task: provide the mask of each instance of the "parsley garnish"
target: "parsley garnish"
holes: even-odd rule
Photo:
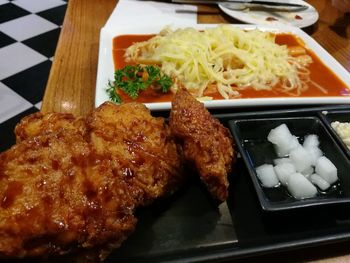
[[[117,88],[121,90],[134,100],[139,96],[139,92],[148,88],[151,86],[158,89],[164,93],[168,92],[170,88],[173,83],[171,78],[161,73],[160,68],[152,65],[143,67],[141,65],[137,65],[133,66],[129,65],[121,69],[115,71],[114,78],[114,82],[110,81],[106,90],[109,96],[110,100],[116,103],[121,103],[122,101],[117,91]]]

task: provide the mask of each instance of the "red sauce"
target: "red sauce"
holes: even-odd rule
[[[1,202],[1,207],[6,208],[4,209],[11,207],[14,202],[17,196],[21,194],[23,190],[23,184],[19,182],[15,181],[11,181],[10,183],[9,181],[7,188],[4,193]]]
[[[306,50],[307,54],[312,57],[313,63],[310,64],[309,69],[311,73],[310,75],[311,79],[324,88],[328,90],[328,94],[325,94],[317,88],[310,83],[308,90],[304,92],[299,96],[304,97],[345,96],[350,96],[350,91],[346,84],[341,80],[325,65],[321,61],[312,51]],[[118,36],[113,39],[113,57],[115,69],[123,68],[127,64],[124,59],[125,50],[131,45],[136,42],[139,42],[147,40],[155,35],[148,34],[150,35],[124,35]],[[251,88],[248,88],[244,90],[240,90],[241,98],[260,98],[283,97],[291,97],[279,90],[278,85],[269,91],[257,91]],[[160,102],[171,101],[172,93],[164,94],[159,93],[151,89],[147,89],[140,94],[136,101],[145,103],[146,102]],[[303,46],[303,41],[294,35],[288,34],[276,34],[276,43],[281,45],[294,46]],[[123,102],[131,101],[133,100],[121,92],[120,92]],[[223,99],[219,93],[209,95],[215,99]]]

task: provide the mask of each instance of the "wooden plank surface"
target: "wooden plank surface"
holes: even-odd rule
[[[45,93],[42,105],[42,112],[49,112],[53,111],[60,112],[69,112],[78,115],[85,115],[93,108],[94,104],[96,79],[100,29],[106,22],[116,4],[116,0],[99,0],[97,1],[75,0],[68,2],[66,14],[56,51]]]

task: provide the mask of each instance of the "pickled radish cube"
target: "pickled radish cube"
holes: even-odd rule
[[[291,195],[297,199],[301,199],[308,198],[316,196],[317,192],[317,188],[307,179],[300,173],[295,173],[291,175],[290,175],[288,180],[287,187],[287,188]]]
[[[277,154],[279,157],[283,157],[289,155],[291,151],[299,146],[301,146],[296,136],[292,136],[291,141],[288,142],[288,144],[277,144],[273,146],[275,146],[275,150]]]
[[[297,172],[302,172],[307,170],[310,169],[310,168],[312,164],[312,160],[307,151],[301,146],[300,146],[295,149],[291,151],[290,155],[290,159],[291,159],[295,167]]]
[[[337,172],[337,168],[335,166],[327,157],[323,156],[321,156],[317,161],[315,167],[315,172],[330,184],[332,184],[338,180]]]
[[[269,141],[274,144],[286,144],[290,142],[292,138],[292,135],[289,130],[286,124],[282,124],[278,126],[270,131],[267,137],[268,141]]]
[[[280,163],[273,167],[278,178],[282,185],[286,186],[290,175],[296,173],[296,170],[293,164],[291,163]]]
[[[322,191],[327,190],[330,186],[330,184],[320,176],[316,174],[312,174],[310,177],[310,181],[315,185],[319,187]]]
[[[261,182],[264,187],[273,187],[279,184],[279,182],[276,174],[273,168],[273,165],[269,164],[264,164],[256,168],[256,171],[257,175]]]
[[[323,154],[323,153],[320,148],[319,148],[315,146],[311,146],[305,147],[304,145],[304,149],[308,152],[309,156],[310,157],[312,161],[312,165],[314,165],[315,166],[317,161]]]
[[[309,179],[309,176],[314,173],[314,168],[311,166],[305,170],[304,169],[301,173],[308,179]]]
[[[273,160],[274,164],[277,165],[281,164],[288,163],[292,164],[292,160],[291,159],[287,157],[288,158],[278,158]]]
[[[304,139],[303,146],[305,148],[313,147],[317,147],[318,148],[320,143],[317,135],[313,134],[309,134],[311,135],[306,135]]]
[[[289,154],[291,150],[299,145],[298,139],[290,133],[290,132],[286,124],[282,124],[277,127],[271,130],[267,137],[268,141],[269,141],[274,144],[276,152],[279,157],[282,157]]]

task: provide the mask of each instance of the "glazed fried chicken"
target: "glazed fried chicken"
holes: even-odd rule
[[[221,201],[227,197],[228,177],[234,155],[228,131],[218,121],[211,117],[208,111],[187,92],[179,91],[174,100],[170,118],[171,129],[163,119],[152,117],[149,110],[142,104],[132,103],[117,106],[111,103],[105,103],[92,112],[87,118],[77,118],[70,114],[53,113],[47,114],[36,113],[25,118],[15,127],[17,144],[0,154],[0,258],[21,258],[31,256],[61,255],[70,252],[80,255],[86,253],[93,256],[94,262],[103,260],[112,249],[119,247],[134,229],[137,221],[134,212],[137,207],[149,204],[156,199],[169,195],[177,189],[183,181],[183,155],[190,161],[194,163],[211,194]],[[176,143],[176,138],[183,146]]]
[[[170,115],[170,125],[172,132],[179,142],[183,147],[184,155],[185,159],[196,167],[202,181],[207,187],[212,196],[220,201],[226,200],[228,193],[228,181],[227,177],[231,170],[232,165],[235,159],[235,153],[233,147],[233,142],[229,132],[218,120],[212,117],[208,110],[187,91],[182,89],[177,92],[172,102],[172,107]]]
[[[0,155],[0,193],[1,197],[0,212],[0,256],[17,257],[62,254],[77,248],[103,247],[105,249],[119,245],[133,230],[137,221],[133,214],[135,201],[128,195],[128,185],[123,180],[116,180],[110,168],[110,160],[101,158],[94,153],[89,144],[80,132],[81,128],[85,130],[81,122],[78,129],[72,129],[76,122],[73,116],[57,114],[44,115],[36,114],[27,118],[17,126],[16,131],[25,131],[16,134],[20,142],[7,151]],[[41,129],[48,125],[56,128],[48,129]]]
[[[153,118],[145,107],[139,104],[128,104],[118,107],[107,102],[95,110],[88,119],[88,125],[83,118],[75,118],[71,115],[55,113],[44,115],[38,113],[25,118],[16,128],[17,144],[0,155],[0,257],[15,257],[38,256],[64,254],[68,252],[95,249],[99,251],[99,260],[103,259],[111,249],[118,247],[134,229],[137,221],[133,213],[137,207],[169,193],[169,189],[175,189],[181,181],[181,168],[182,158],[163,120]]]
[[[155,199],[174,192],[182,182],[182,161],[181,148],[176,144],[168,126],[165,122],[163,118],[156,118],[151,116],[149,111],[143,104],[137,103],[129,103],[116,107],[111,103],[104,103],[101,107],[94,111],[92,115],[88,118],[88,124],[91,131],[91,144],[98,154],[110,158],[112,170],[116,177],[127,182],[130,188],[129,194],[134,198],[138,200],[137,205],[146,205]]]
[[[87,135],[87,129],[85,119],[81,117],[76,118],[72,114],[64,113],[50,113],[45,115],[40,112],[38,112],[25,117],[21,121],[15,128],[16,141],[19,142],[26,139],[39,135],[50,134],[64,130],[85,136]]]

